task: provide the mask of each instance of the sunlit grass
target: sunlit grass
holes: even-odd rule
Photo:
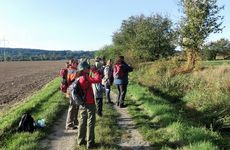
[[[142,87],[137,84],[131,83],[129,86],[128,92],[129,100],[127,101],[128,105],[129,111],[132,115],[138,127],[144,138],[150,142],[152,147],[158,149],[178,149],[182,148],[190,149],[194,149],[197,147],[201,147],[214,149],[217,147],[222,147],[222,141],[223,139],[219,133],[213,131],[208,129],[204,126],[197,124],[192,119],[188,118],[186,113],[182,108],[178,110],[178,106],[183,105],[180,103],[178,104],[164,98],[162,98],[153,94],[144,87]]]
[[[28,100],[20,104],[15,108],[13,108],[7,112],[2,117],[2,124],[0,125],[0,129],[2,132],[1,141],[1,145],[0,149],[13,149],[11,150],[18,149],[28,150],[35,149],[39,149],[39,140],[47,134],[49,133],[49,128],[58,117],[65,107],[66,109],[68,105],[63,94],[59,91],[58,87],[60,83],[60,79],[56,79],[50,83],[41,90],[34,95],[28,98]],[[21,116],[25,112],[30,112],[33,118],[36,120],[43,118],[46,120],[46,129],[41,129],[37,131],[32,133],[16,132],[16,128]]]

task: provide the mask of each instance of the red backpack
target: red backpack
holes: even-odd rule
[[[114,66],[114,70],[113,73],[114,79],[121,79],[124,75],[124,73],[122,69],[122,64],[117,64]]]
[[[68,86],[67,79],[68,69],[66,68],[64,68],[60,70],[59,74],[62,78],[61,85],[60,86],[60,90],[64,93],[68,92],[67,91]]]

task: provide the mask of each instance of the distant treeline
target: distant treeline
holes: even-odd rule
[[[83,58],[81,57],[93,58],[94,56],[95,51],[85,51],[81,50],[77,51],[66,50],[58,51],[47,50],[35,49],[15,48],[6,48],[0,47],[0,61],[31,61],[50,60],[64,60],[74,58]]]

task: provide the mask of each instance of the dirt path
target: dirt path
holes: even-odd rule
[[[120,116],[118,119],[118,125],[125,129],[126,133],[123,134],[121,138],[121,140],[119,144],[122,148],[124,150],[150,150],[152,149],[149,144],[148,142],[144,141],[141,135],[136,128],[136,126],[131,117],[128,113],[127,108],[120,108],[115,105],[114,106],[118,113],[119,111]],[[114,103],[115,103],[116,95],[113,93],[111,93],[111,96]]]
[[[73,150],[76,143],[76,140],[77,130],[73,130],[69,131],[65,130],[65,122],[67,110],[61,117],[54,125],[53,130],[50,135],[48,135],[45,139],[41,141],[41,148],[48,150]],[[120,117],[118,119],[118,125],[122,127],[126,132],[122,135],[121,140],[118,144],[124,150],[151,150],[151,149],[148,142],[145,142],[140,134],[137,130],[135,125],[131,117],[128,113],[126,108],[122,108],[122,109],[114,105],[115,109],[120,113]],[[114,93],[111,93],[111,97],[113,101],[114,102],[115,102],[116,96]]]
[[[65,130],[65,124],[67,112],[67,110],[61,117],[54,125],[53,127],[53,131],[50,132],[52,133],[45,138],[47,139],[42,140],[41,143],[41,148],[47,150],[73,150],[75,145],[76,141],[77,130]]]

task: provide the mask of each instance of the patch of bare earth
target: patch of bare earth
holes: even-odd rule
[[[0,62],[0,110],[17,102],[22,100],[30,95],[34,92],[40,89],[46,84],[58,76],[59,70],[65,66],[65,63],[62,61],[26,61],[22,62]]]

